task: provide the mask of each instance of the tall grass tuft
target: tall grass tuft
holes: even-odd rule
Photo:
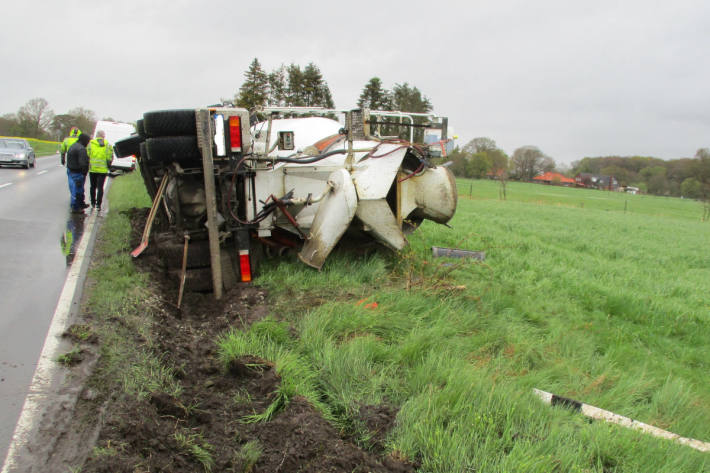
[[[499,200],[496,183],[474,182],[471,199],[461,197],[452,230],[426,223],[410,239],[410,248],[398,257],[376,254],[363,258],[342,254],[331,255],[321,274],[289,261],[268,267],[261,279],[277,301],[279,316],[294,327],[296,337],[242,345],[239,354],[282,357],[281,349],[297,357],[311,391],[344,429],[358,424],[360,407],[385,403],[399,407],[396,426],[388,438],[388,449],[422,464],[422,471],[442,472],[459,471],[708,471],[710,460],[692,449],[612,425],[587,421],[575,413],[542,404],[530,391],[534,387],[570,397],[685,435],[710,442],[710,384],[703,382],[710,367],[710,306],[707,301],[710,277],[707,226],[700,221],[697,202],[513,183],[509,184],[506,201]],[[486,251],[486,263],[431,258],[433,245]]]

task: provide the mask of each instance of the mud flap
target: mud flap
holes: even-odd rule
[[[320,270],[328,256],[347,229],[355,215],[358,203],[356,190],[349,173],[343,168],[330,173],[328,180],[332,186],[332,190],[322,201],[314,218],[307,240],[298,256],[301,261],[310,266]]]

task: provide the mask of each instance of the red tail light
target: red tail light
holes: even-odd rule
[[[231,151],[236,152],[241,150],[242,145],[241,128],[240,117],[236,116],[230,116],[229,119],[229,131]]]
[[[239,253],[240,268],[241,282],[250,282],[252,279],[250,263],[249,254],[249,250],[240,250]]]

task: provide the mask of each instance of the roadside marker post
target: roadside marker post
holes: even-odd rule
[[[545,403],[552,406],[559,405],[575,410],[590,418],[621,425],[621,426],[646,433],[656,437],[671,440],[703,452],[710,452],[710,443],[694,439],[682,437],[679,435],[639,421],[587,404],[571,399],[533,388],[533,393],[541,399]]]

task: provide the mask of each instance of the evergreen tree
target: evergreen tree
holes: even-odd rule
[[[263,70],[257,58],[254,58],[249,68],[245,73],[245,80],[240,88],[238,96],[236,99],[236,105],[251,110],[265,105],[269,96],[269,89],[268,76]]]
[[[303,76],[302,89],[304,100],[306,106],[314,106],[318,100],[320,92],[320,85],[322,81],[322,75],[316,66],[312,62],[308,64],[303,72]]]
[[[376,77],[372,77],[363,89],[358,101],[358,106],[361,108],[367,108],[373,110],[392,110],[392,102],[390,92],[383,88],[380,78]]]
[[[331,109],[336,108],[333,100],[332,95],[326,82],[324,80],[320,88],[321,88],[320,95],[321,106]]]
[[[325,82],[319,69],[315,64],[309,63],[303,71],[302,79],[302,91],[305,105],[314,107],[317,106],[328,108],[333,108],[334,106],[330,90]]]
[[[286,106],[305,106],[304,87],[304,75],[299,65],[292,64],[287,67],[288,85],[286,95]]]
[[[285,66],[281,65],[280,67],[269,74],[268,77],[269,90],[268,105],[273,106],[285,106],[287,97],[286,72]]]
[[[402,112],[421,113],[426,113],[432,111],[432,105],[428,98],[422,95],[418,88],[409,86],[406,82],[402,84],[395,84],[392,92],[394,109]],[[423,141],[424,131],[420,128],[414,128],[414,142],[419,142]],[[414,117],[414,123],[420,125],[426,122],[426,119],[422,117]],[[405,139],[409,139],[409,131],[403,130],[399,136]]]
[[[395,84],[392,92],[394,108],[399,111],[417,113],[425,113],[430,112],[433,108],[431,103],[427,97],[422,95],[418,88],[409,86],[409,84],[405,82],[404,84]]]

